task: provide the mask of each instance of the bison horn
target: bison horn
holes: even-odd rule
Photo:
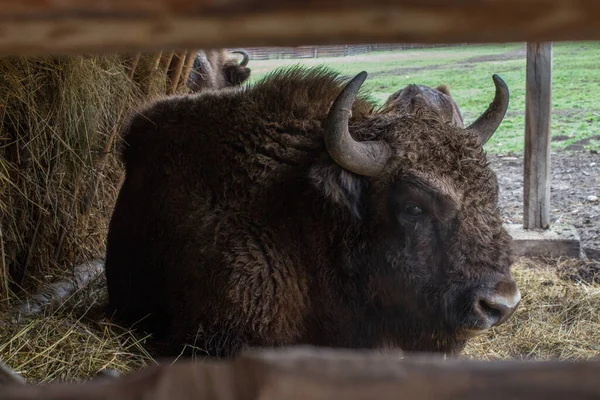
[[[495,74],[492,76],[496,89],[495,95],[493,101],[482,115],[467,128],[478,133],[480,144],[483,146],[493,135],[502,121],[506,113],[509,102],[509,91],[507,85],[498,75]]]
[[[240,65],[246,67],[249,61],[249,55],[246,51],[242,50],[235,50],[231,52],[234,53],[241,54],[243,58],[241,62],[240,61]]]
[[[336,163],[345,169],[356,174],[366,176],[375,176],[381,173],[391,154],[390,149],[384,142],[376,141],[369,141],[361,142],[354,140],[350,134],[348,125],[353,103],[358,92],[367,77],[367,73],[363,71],[346,84],[330,108],[325,125],[325,143],[328,153]]]

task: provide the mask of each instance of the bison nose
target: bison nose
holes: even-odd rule
[[[475,295],[474,310],[477,315],[484,323],[484,329],[500,325],[510,318],[519,305],[521,298],[521,294],[513,280],[499,284],[495,290],[484,289]]]

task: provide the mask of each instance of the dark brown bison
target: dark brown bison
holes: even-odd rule
[[[193,63],[187,83],[188,88],[193,93],[208,89],[222,89],[228,87],[241,85],[250,78],[251,69],[247,67],[249,61],[249,57],[248,53],[242,50],[236,50],[229,52],[224,49],[212,49],[207,51],[202,50],[198,51]],[[240,63],[230,55],[236,53],[241,54],[243,58]]]
[[[401,113],[407,114],[417,112],[421,110],[427,110],[434,113],[444,122],[451,123],[458,127],[464,127],[463,117],[460,109],[458,105],[451,95],[447,86],[441,85],[434,88],[423,85],[411,84],[396,92],[389,97],[383,107]]]
[[[142,328],[170,347],[160,350],[163,355],[179,352],[185,343],[215,357],[235,355],[241,348],[298,344],[354,348],[398,347],[407,351],[459,352],[469,337],[505,322],[517,307],[521,296],[511,275],[510,236],[504,231],[498,209],[498,187],[495,175],[488,165],[482,146],[500,124],[506,110],[508,92],[502,84],[493,103],[469,131],[422,116],[379,113],[364,96],[356,96],[367,74],[360,73],[348,83],[326,68],[306,69],[297,67],[274,72],[253,87],[159,100],[134,115],[126,128],[123,155],[127,173],[110,224],[107,243],[106,270],[110,308],[121,322]]]

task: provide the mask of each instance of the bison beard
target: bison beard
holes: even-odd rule
[[[305,69],[296,67],[275,72],[253,87],[159,100],[133,115],[124,133],[126,177],[115,207],[108,234],[106,268],[110,307],[120,322],[151,332],[161,345],[161,355],[178,354],[186,344],[203,354],[219,357],[233,356],[245,347],[302,344],[356,348],[398,347],[410,351],[460,352],[469,336],[503,322],[517,306],[519,293],[510,275],[510,238],[503,229],[497,207],[497,181],[487,162],[481,145],[493,132],[506,112],[505,102],[495,100],[480,120],[489,122],[470,131],[421,116],[378,112],[364,96],[354,97],[366,74],[360,74],[343,89],[343,79],[325,68]],[[500,90],[496,96],[507,101]]]

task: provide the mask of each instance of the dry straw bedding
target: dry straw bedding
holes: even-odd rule
[[[164,74],[154,68],[156,55],[148,54],[137,59],[134,76],[129,76],[135,56],[119,55],[25,58],[21,57],[0,57],[0,302],[7,302],[15,292],[33,288],[37,282],[57,279],[70,266],[103,254],[106,227],[114,201],[122,168],[113,151],[119,140],[115,133],[131,108],[165,91],[166,82]]]
[[[482,359],[550,359],[554,358],[580,360],[594,358],[600,353],[600,285],[580,278],[590,279],[592,269],[600,270],[600,265],[571,260],[563,261],[535,261],[523,259],[514,267],[514,274],[520,286],[523,296],[522,303],[515,316],[507,323],[471,341],[463,354],[467,357]],[[0,358],[32,382],[44,382],[60,380],[81,380],[90,378],[103,368],[113,368],[122,372],[128,372],[155,362],[143,347],[145,338],[141,333],[131,332],[111,324],[100,311],[107,298],[103,280],[99,278],[91,287],[75,295],[64,304],[47,312],[47,316],[34,318],[4,327],[0,332]]]
[[[0,310],[7,309],[19,298],[37,290],[39,286],[68,276],[71,268],[83,261],[104,255],[105,234],[122,173],[122,167],[114,151],[119,142],[118,129],[131,109],[142,103],[165,93],[167,82],[164,69],[157,68],[157,54],[51,57],[0,57]],[[145,361],[143,351],[135,356],[131,354],[137,345],[130,335],[102,322],[74,316],[63,308],[41,320],[30,320],[24,325],[9,324],[0,313],[0,358],[7,358],[33,380],[51,380],[87,377],[100,363],[108,363],[124,370],[141,366]]]

